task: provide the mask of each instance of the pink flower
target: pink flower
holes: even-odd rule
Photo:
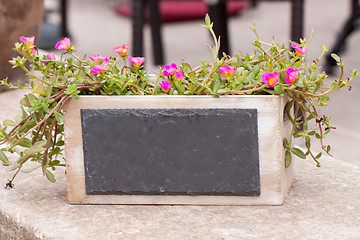
[[[184,71],[182,70],[178,72],[174,75],[176,79],[181,80],[183,79],[184,75]]]
[[[70,39],[65,37],[64,39],[58,42],[55,46],[56,49],[61,50],[69,50],[70,48],[70,43],[71,45]]]
[[[55,56],[54,52],[52,52],[46,55],[46,57],[50,60],[55,60],[56,59]]]
[[[108,66],[108,62],[104,62],[103,64],[99,65],[97,65],[91,69],[91,73],[95,74],[99,74],[100,73],[105,72],[105,70],[106,70]]]
[[[112,51],[117,53],[121,55],[122,56],[126,56],[126,55],[128,52],[129,44],[126,44],[116,47],[113,48]]]
[[[305,54],[307,50],[307,49],[306,47],[302,48],[297,45],[293,43],[292,42],[291,47],[294,48],[297,53],[301,56],[305,55]]]
[[[143,57],[135,57],[129,56],[128,59],[133,65],[135,67],[139,67],[145,60],[145,58]]]
[[[169,92],[170,91],[170,87],[168,87],[172,84],[168,81],[166,79],[165,81],[161,81],[159,84],[163,89],[165,92]]]
[[[266,72],[262,75],[262,79],[261,80],[267,85],[269,86],[267,87],[274,87],[274,86],[277,82],[278,84],[279,72],[269,73],[271,72]]]
[[[236,67],[231,67],[227,65],[224,65],[219,68],[219,73],[224,75],[226,76],[230,76],[234,75],[234,74],[236,71]]]
[[[103,57],[103,56],[98,54],[98,55],[89,56],[90,59],[97,63],[98,62],[101,60],[106,61],[108,61],[108,58],[107,57]]]
[[[20,41],[21,41],[26,45],[24,46],[30,47],[34,46],[34,42],[35,36],[30,37],[26,37],[22,36],[20,37]]]
[[[166,65],[163,67],[167,70],[163,70],[164,77],[165,76],[171,76],[175,74],[177,70],[177,65],[174,63],[169,64],[171,65]]]
[[[299,71],[298,69],[288,68],[285,72],[287,76],[288,77],[283,79],[285,80],[287,84],[292,84],[296,79],[298,77]]]
[[[47,54],[46,57],[48,60],[56,60],[55,55],[52,51],[51,53]],[[47,63],[48,62],[44,62],[42,63],[46,65]]]

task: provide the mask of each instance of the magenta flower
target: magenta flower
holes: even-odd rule
[[[274,87],[274,86],[277,82],[278,84],[279,72],[269,73],[271,72],[265,72],[262,76],[261,80],[267,85],[269,86],[267,87]]]
[[[145,58],[143,57],[135,57],[129,56],[128,59],[133,65],[135,67],[139,67],[145,60]]]
[[[178,72],[174,75],[176,79],[181,80],[183,79],[184,75],[184,71],[182,70]]]
[[[307,50],[307,48],[305,47],[302,48],[297,45],[293,43],[292,42],[291,47],[294,48],[297,53],[302,56],[305,55],[305,54]]]
[[[161,81],[159,84],[163,89],[165,92],[169,92],[170,91],[170,87],[168,87],[172,84],[168,81],[166,79],[165,81]]]
[[[219,73],[225,76],[230,76],[234,75],[234,74],[236,71],[236,67],[231,67],[227,65],[224,65],[219,68]]]
[[[117,53],[121,55],[122,56],[126,56],[126,55],[128,52],[129,44],[126,44],[116,47],[113,48],[112,51]]]
[[[288,68],[285,72],[287,76],[288,77],[283,79],[285,80],[287,84],[292,84],[296,79],[298,77],[299,71],[298,69]]]
[[[24,46],[30,47],[34,46],[34,42],[35,36],[30,37],[26,37],[22,36],[20,37],[20,41],[21,41],[26,45]]]
[[[167,70],[163,70],[164,77],[165,76],[171,76],[175,74],[177,70],[177,65],[174,63],[169,64],[171,65],[166,65],[163,67]]]
[[[46,57],[48,60],[53,60],[51,61],[56,60],[55,55],[52,51],[51,53],[47,54]],[[47,63],[48,62],[44,62],[42,63],[46,65]]]
[[[55,46],[56,49],[61,50],[69,50],[70,48],[70,43],[71,45],[70,39],[65,37],[64,39],[58,42]]]
[[[103,61],[108,61],[108,58],[107,57],[103,57],[103,56],[99,54],[97,55],[89,56],[90,59],[97,63],[98,62],[102,60]]]
[[[104,70],[106,70],[108,66],[108,62],[104,62],[103,64],[99,65],[97,65],[91,69],[91,73],[96,74],[102,73],[106,71]]]

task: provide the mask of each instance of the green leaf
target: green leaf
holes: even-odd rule
[[[30,155],[41,152],[45,150],[45,148],[37,146],[34,146],[24,151],[25,154],[29,156]]]
[[[332,90],[336,89],[337,85],[336,81],[335,83],[334,81],[330,86],[330,90]]]
[[[31,140],[30,140],[26,138],[25,138],[21,140],[18,145],[23,147],[27,148],[31,147],[32,143],[31,145]]]
[[[41,165],[38,165],[34,166],[30,168],[25,169],[21,169],[21,172],[25,173],[29,173],[35,170],[35,169],[39,169],[37,168],[41,167]]]
[[[296,69],[300,66],[302,62],[301,61],[297,61],[293,64],[293,68]]]
[[[22,105],[21,107],[22,113],[22,119],[26,118],[28,115],[24,109]]]
[[[38,82],[34,83],[33,88],[33,92],[39,94],[43,96],[47,96],[47,93],[44,86],[40,83],[36,83]]]
[[[214,46],[211,50],[212,59],[214,63],[216,62],[217,58],[217,50]]]
[[[306,136],[306,139],[305,144],[308,149],[310,149],[311,145],[310,137]]]
[[[314,131],[309,131],[311,132],[306,133],[311,136],[315,135],[316,132]]]
[[[59,165],[60,163],[60,161],[58,160],[53,160],[51,163],[51,165]]]
[[[325,131],[324,135],[326,135],[330,132],[331,128],[329,128]]]
[[[275,92],[275,94],[279,95],[283,93],[284,92],[284,88],[282,86],[278,85],[277,84],[274,88]]]
[[[26,107],[31,107],[30,101],[29,100],[27,96],[26,96],[20,100],[20,104]]]
[[[243,85],[244,84],[240,83],[236,85],[233,90],[238,91],[242,90],[243,86]]]
[[[332,52],[331,57],[337,61],[339,64],[341,61],[341,60],[339,56],[337,54],[333,53]]]
[[[205,19],[206,26],[210,26],[211,22],[210,18],[208,14],[206,14]]]
[[[58,141],[56,144],[56,146],[62,146],[66,143],[65,142],[61,140],[62,141]]]
[[[51,86],[50,86],[46,88],[45,93],[46,91],[46,96],[49,97],[51,96],[52,90],[53,90]]]
[[[290,166],[291,162],[291,154],[289,150],[288,149],[285,153],[285,167],[288,168]]]
[[[297,148],[292,148],[291,151],[292,153],[299,157],[303,159],[306,159],[306,157],[305,153],[301,150]]]
[[[220,81],[216,81],[214,84],[213,91],[216,92],[217,92],[217,90],[221,88],[221,82]]]
[[[13,171],[19,168],[21,166],[18,164],[12,164],[8,167],[7,168],[6,170],[9,171]]]
[[[317,154],[315,158],[318,159],[322,156],[322,152],[318,153],[320,154]]]
[[[285,138],[283,138],[283,147],[287,149],[291,147],[287,139]]]
[[[57,112],[54,112],[55,117],[57,122],[60,124],[63,122],[63,116]]]
[[[17,125],[16,122],[13,121],[9,119],[8,119],[4,121],[3,124],[5,126],[16,126]]]
[[[77,73],[76,75],[77,76],[75,76],[78,81],[83,82],[83,81],[85,78],[85,73],[84,75],[83,71],[79,71],[78,75]]]
[[[8,159],[4,153],[0,150],[0,159],[4,164],[9,165],[10,165],[10,161],[9,163]]]
[[[49,170],[45,169],[45,174],[48,180],[52,182],[55,182],[55,177],[54,176]]]
[[[306,119],[308,121],[309,121],[315,117],[313,115],[309,115]]]
[[[330,152],[331,148],[331,147],[332,146],[328,145],[326,150],[328,151],[326,152]]]
[[[37,100],[37,97],[36,96],[32,94],[28,94],[27,97],[31,104],[32,102]]]
[[[17,116],[16,114],[15,120],[16,124],[19,124],[20,123],[22,119],[21,120],[21,116],[19,113]]]
[[[35,147],[44,147],[45,146],[47,141],[45,140],[41,140],[43,141],[39,141],[35,143],[34,144]]]

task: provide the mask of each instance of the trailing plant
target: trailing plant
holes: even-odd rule
[[[323,45],[320,57],[307,64],[305,55],[312,36],[312,32],[308,39],[300,39],[299,43],[291,42],[292,51],[274,41],[270,43],[264,42],[253,27],[252,28],[257,37],[253,44],[255,48],[253,55],[243,54],[232,56],[225,54],[218,58],[220,40],[212,29],[212,23],[207,15],[205,27],[213,34],[214,46],[209,47],[212,57],[212,62],[202,61],[200,66],[194,68],[184,61],[178,64],[173,63],[160,68],[153,81],[142,67],[145,59],[141,57],[133,57],[128,54],[128,44],[112,48],[120,56],[107,58],[100,55],[78,57],[69,39],[65,38],[54,47],[62,52],[59,57],[52,53],[41,56],[34,44],[34,37],[21,37],[14,49],[20,55],[9,61],[13,66],[22,68],[30,78],[30,83],[25,86],[14,86],[3,79],[2,84],[14,88],[33,90],[21,99],[21,113],[14,120],[6,119],[0,127],[0,142],[3,146],[0,151],[0,160],[4,166],[16,171],[12,179],[8,180],[6,187],[12,187],[14,178],[20,171],[25,172],[41,167],[44,174],[51,182],[55,181],[52,170],[60,166],[65,166],[63,155],[64,135],[62,110],[70,98],[77,98],[81,95],[210,95],[217,97],[228,95],[286,95],[289,100],[284,109],[292,124],[292,137],[283,141],[286,158],[286,166],[290,165],[292,153],[303,159],[309,156],[320,166],[318,160],[323,153],[315,154],[311,149],[311,139],[318,139],[324,152],[330,154],[330,146],[323,143],[323,137],[335,128],[330,123],[330,118],[319,114],[319,108],[326,106],[329,99],[329,94],[348,85],[357,74],[355,70],[351,72],[349,77],[344,77],[344,64],[337,55],[332,55],[338,63],[340,73],[336,81],[327,83],[327,76],[325,72],[320,72],[318,63],[327,50]],[[293,147],[293,138],[303,138],[306,151]],[[34,168],[25,168],[25,163],[30,161],[37,163]],[[7,154],[18,155],[14,162],[8,159]],[[310,122],[314,122],[317,127],[311,127]]]

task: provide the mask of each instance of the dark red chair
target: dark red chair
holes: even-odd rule
[[[161,32],[161,26],[162,22],[159,10],[159,0],[132,0],[132,27],[133,31],[132,36],[133,56],[143,56],[144,52],[143,41],[144,37],[143,33],[145,10],[148,9],[149,13],[149,20],[151,31],[154,59],[155,65],[160,65],[164,63],[164,55]],[[225,52],[229,54],[230,50],[228,36],[228,27],[227,22],[228,16],[226,6],[226,0],[208,1],[214,4],[208,4],[210,17],[214,23],[214,30],[216,34],[221,36],[222,41],[220,53]],[[304,0],[292,0],[291,39],[297,42],[303,35]],[[249,0],[253,6],[256,6],[258,0]]]

